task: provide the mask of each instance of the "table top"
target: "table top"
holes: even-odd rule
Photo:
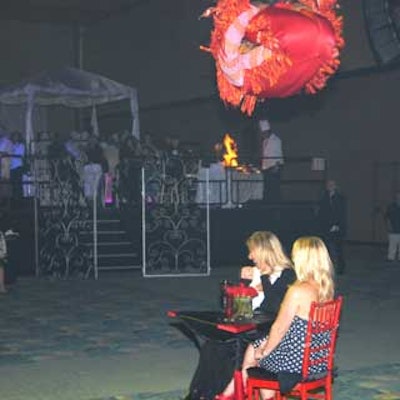
[[[197,333],[208,338],[220,340],[226,340],[231,339],[238,335],[256,331],[257,330],[269,330],[274,320],[274,316],[270,314],[255,314],[251,319],[243,319],[232,321],[227,321],[224,317],[223,313],[219,311],[169,311],[167,316],[174,318],[178,318],[182,321]]]

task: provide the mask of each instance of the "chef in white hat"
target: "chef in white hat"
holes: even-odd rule
[[[281,139],[276,134],[272,132],[270,122],[266,119],[262,119],[258,121],[258,127],[261,138],[261,148],[262,152],[261,167],[263,173],[264,181],[263,200],[268,203],[275,203],[281,201],[280,188],[281,169],[284,163]]]

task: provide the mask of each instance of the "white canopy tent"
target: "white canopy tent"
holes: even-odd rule
[[[46,106],[61,105],[74,108],[92,107],[92,124],[95,134],[98,134],[98,128],[96,106],[102,104],[124,100],[129,100],[132,117],[132,135],[140,139],[137,93],[136,89],[114,81],[99,75],[71,67],[65,67],[58,70],[45,72],[12,86],[5,87],[0,90],[0,104],[13,105],[26,105],[26,116],[25,120],[26,134],[26,144],[29,149],[34,138],[33,117],[33,110],[35,105]]]

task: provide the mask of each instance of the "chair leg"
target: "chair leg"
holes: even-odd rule
[[[247,400],[252,400],[253,398],[253,394],[252,390],[253,391],[252,385],[248,380],[247,385],[246,392],[247,396]]]
[[[234,373],[234,378],[235,396],[235,400],[245,400],[244,389],[242,374],[242,371],[240,370],[236,370]]]
[[[327,384],[325,390],[325,396],[326,400],[333,400],[332,391],[332,383],[330,382],[328,383]]]
[[[247,383],[247,400],[260,400],[260,398],[259,389],[253,386],[253,385],[249,380]]]

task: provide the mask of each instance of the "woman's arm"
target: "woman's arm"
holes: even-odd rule
[[[290,326],[292,321],[297,313],[299,301],[299,296],[298,291],[295,285],[290,287],[286,294],[282,304],[277,318],[271,328],[270,333],[266,342],[257,349],[256,348],[255,357],[256,359],[260,359],[269,355],[277,346],[281,341],[288,330]]]

